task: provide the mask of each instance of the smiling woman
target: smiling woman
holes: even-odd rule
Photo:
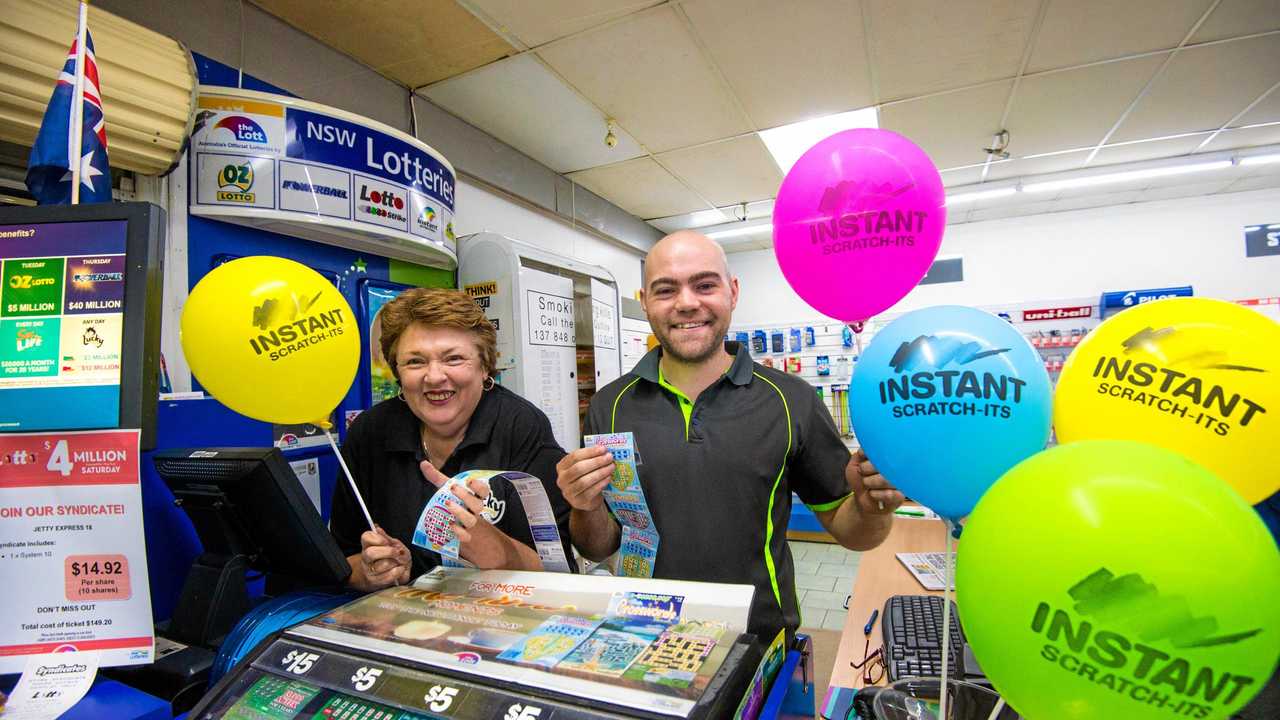
[[[350,489],[342,482],[334,490],[331,530],[353,565],[352,586],[367,590],[404,582],[441,563],[439,555],[411,545],[416,522],[424,506],[447,478],[467,469],[521,470],[542,480],[556,516],[566,557],[573,557],[568,535],[568,507],[555,483],[555,465],[565,453],[555,442],[548,418],[530,402],[496,384],[496,332],[475,302],[458,290],[412,288],[385,305],[380,314],[382,349],[402,392],[366,411],[352,424],[342,450],[379,530],[368,531]],[[507,480],[495,479],[492,488],[473,481],[470,493],[456,488],[450,505],[462,558],[482,568],[541,569],[526,515],[515,488]]]

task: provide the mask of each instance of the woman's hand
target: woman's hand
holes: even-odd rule
[[[482,515],[485,502],[490,493],[487,484],[473,477],[464,488],[455,485],[450,499],[444,504],[454,518],[452,530],[460,542],[459,555],[480,569],[518,569],[522,563],[513,556],[515,541],[490,523]],[[449,479],[428,461],[422,461],[420,467],[425,478],[438,488],[443,488]]]
[[[375,531],[365,531],[361,536],[361,551],[354,559],[353,566],[358,563],[359,567],[353,567],[353,576],[351,584],[361,590],[374,591],[385,587],[407,583],[410,579],[412,560],[408,548],[402,543],[388,534],[379,526],[375,526]]]

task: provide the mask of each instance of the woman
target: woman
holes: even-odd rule
[[[495,383],[496,331],[473,300],[458,290],[418,288],[406,291],[382,308],[380,346],[403,392],[361,414],[351,425],[341,450],[378,529],[372,532],[346,480],[340,477],[334,492],[330,528],[353,568],[349,584],[365,592],[405,582],[442,562],[438,554],[411,545],[416,523],[427,502],[449,478],[466,469],[517,470],[541,479],[554,511],[567,559],[573,559],[568,533],[569,508],[555,483],[555,465],[565,454],[554,439],[548,418],[532,403]],[[519,495],[509,481],[494,479],[491,499],[484,483],[472,480],[470,493],[457,488],[449,503],[462,558],[481,568],[542,570]]]

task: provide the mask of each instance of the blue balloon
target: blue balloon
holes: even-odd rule
[[[861,447],[882,475],[902,492],[946,518],[957,519],[971,512],[984,492],[1011,467],[1044,448],[1050,434],[1052,388],[1041,356],[1010,323],[986,312],[963,306],[938,306],[907,313],[877,332],[854,368],[848,395],[849,415]]]

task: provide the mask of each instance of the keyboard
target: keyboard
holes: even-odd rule
[[[942,642],[943,598],[938,596],[912,595],[891,596],[886,603],[882,616],[884,661],[889,682],[908,677],[939,677],[942,670]],[[960,678],[965,674],[962,657],[965,642],[954,601],[951,605],[949,650],[950,660],[949,676]]]

